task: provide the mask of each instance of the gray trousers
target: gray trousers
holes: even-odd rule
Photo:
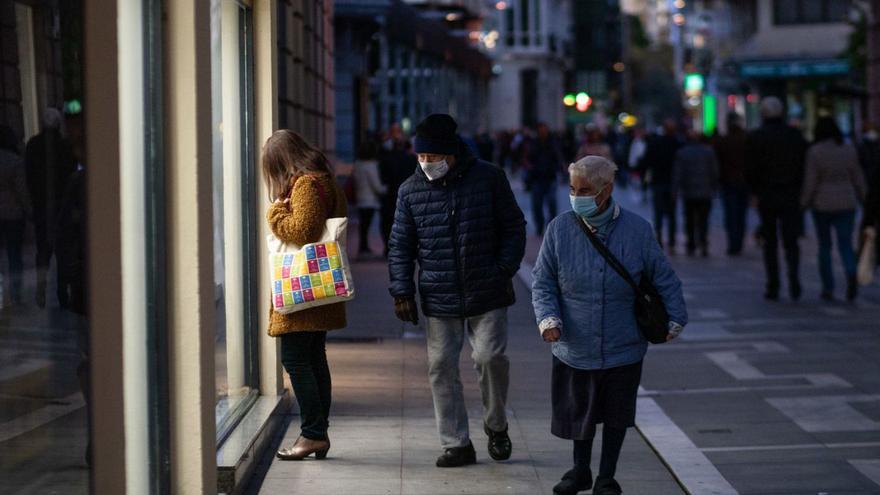
[[[482,396],[484,424],[494,431],[502,431],[507,428],[506,405],[509,382],[509,361],[505,353],[508,336],[507,308],[502,308],[477,316],[464,319],[426,317],[426,324],[429,377],[432,390],[437,425],[443,449],[466,446],[469,442],[468,418],[459,369],[459,360],[466,332],[473,351],[472,357],[478,376]]]

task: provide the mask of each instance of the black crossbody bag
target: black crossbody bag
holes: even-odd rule
[[[581,219],[574,211],[575,220],[584,232],[593,246],[603,257],[607,262],[632,288],[636,294],[634,309],[638,327],[646,339],[653,344],[659,344],[667,341],[669,316],[659,293],[647,277],[643,277],[638,285],[626,269]]]

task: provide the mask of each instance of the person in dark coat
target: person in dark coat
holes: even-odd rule
[[[67,186],[67,182],[75,170],[76,166],[71,144],[61,133],[62,113],[56,109],[48,108],[43,116],[43,130],[28,141],[25,153],[25,166],[27,182],[32,204],[33,217],[35,228],[37,281],[36,300],[39,307],[46,307],[47,274],[54,251],[55,228],[58,221],[57,217]],[[68,293],[60,289],[63,284],[59,283],[58,299],[61,306],[66,308],[68,301]]]
[[[745,167],[745,155],[746,133],[741,124],[740,116],[732,112],[728,117],[728,127],[727,134],[715,140],[715,150],[720,168],[721,193],[724,210],[724,219],[727,236],[727,255],[734,256],[741,255],[746,229],[749,195],[744,173]]]
[[[31,203],[26,185],[24,166],[20,157],[20,143],[15,133],[9,126],[0,125],[0,248],[5,248],[10,283],[9,300],[14,305],[22,304],[23,276],[23,262],[22,249],[24,242],[27,222],[31,215]],[[4,302],[1,294],[0,297],[0,308]],[[0,294],[3,288],[0,284]]]
[[[537,136],[526,141],[525,153],[527,158],[528,167],[526,171],[525,180],[531,193],[532,211],[536,232],[539,236],[543,235],[546,219],[552,220],[557,214],[557,180],[560,174],[564,160],[560,143],[550,133],[546,124],[541,123],[537,127]],[[545,209],[548,216],[545,218]]]
[[[406,143],[401,134],[390,138],[390,141],[386,141],[388,148],[380,155],[379,166],[380,180],[386,188],[386,193],[382,196],[380,205],[381,229],[384,245],[384,254],[387,258],[389,247],[389,241],[393,224],[399,188],[415,171],[418,166],[416,157],[406,149]]]
[[[414,145],[419,161],[419,168],[400,188],[389,254],[390,288],[398,318],[406,322],[418,323],[418,311],[415,297],[417,287],[426,320],[429,374],[438,429],[444,453],[437,460],[437,467],[455,467],[476,463],[476,454],[469,437],[468,420],[459,373],[459,359],[465,336],[469,339],[482,393],[484,429],[489,437],[488,453],[495,460],[509,459],[512,450],[505,411],[509,378],[509,361],[505,354],[507,339],[507,308],[515,303],[512,279],[519,269],[525,248],[525,222],[503,170],[476,158],[456,134],[457,125],[450,115],[432,114],[418,125]],[[416,263],[419,268],[418,283],[414,281]]]
[[[804,178],[807,143],[800,131],[786,124],[783,119],[784,106],[777,97],[768,97],[761,101],[762,126],[748,135],[746,143],[746,179],[753,193],[757,196],[762,225],[764,259],[767,280],[765,298],[769,300],[778,300],[780,284],[778,253],[778,231],[780,231],[787,264],[790,297],[794,300],[800,299],[802,290],[799,277],[800,254],[798,241],[803,229],[803,218],[800,202],[801,191]]]
[[[672,176],[673,194],[674,199],[680,194],[684,201],[687,236],[687,253],[692,256],[699,247],[703,257],[708,256],[708,225],[712,202],[718,190],[718,163],[713,149],[701,141],[701,135],[693,130],[689,130],[687,143],[677,152]]]
[[[880,135],[874,124],[867,124],[858,147],[858,153],[860,162],[865,176],[868,181],[872,180],[874,175],[880,173]]]
[[[676,244],[677,222],[676,202],[673,196],[671,180],[676,153],[682,144],[677,134],[677,127],[675,121],[667,118],[663,126],[663,134],[650,137],[647,142],[647,147],[642,162],[645,174],[650,176],[649,182],[653,198],[654,220],[655,233],[659,242],[663,247],[662,232],[665,220],[668,226],[668,234],[666,246],[668,252],[673,253]]]

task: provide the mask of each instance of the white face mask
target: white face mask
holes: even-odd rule
[[[420,166],[430,181],[434,181],[443,177],[449,172],[449,166],[445,159],[434,162],[419,162]]]

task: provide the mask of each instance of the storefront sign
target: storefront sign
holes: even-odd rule
[[[841,59],[824,59],[822,60],[778,61],[744,62],[740,67],[740,73],[742,77],[759,78],[777,78],[800,77],[831,76],[844,75],[849,72],[850,66],[848,61]]]

